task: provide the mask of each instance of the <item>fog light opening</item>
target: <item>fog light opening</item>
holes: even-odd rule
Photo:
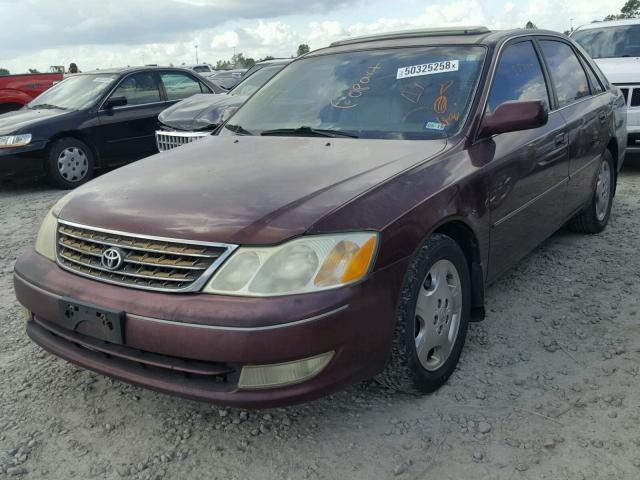
[[[294,361],[276,364],[258,365],[247,365],[242,368],[238,384],[238,388],[243,389],[263,389],[280,387],[300,383],[316,376],[326,367],[334,355],[333,351],[303,359]]]

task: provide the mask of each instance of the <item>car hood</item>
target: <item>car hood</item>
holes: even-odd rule
[[[273,244],[305,232],[322,218],[368,190],[414,165],[434,156],[445,148],[447,140],[380,140],[304,137],[213,136],[142,160],[99,177],[69,194],[60,215],[60,219],[84,225],[126,232],[184,239],[241,244]]]
[[[595,59],[595,61],[599,67],[611,83],[617,84],[624,83],[633,83],[640,84],[640,57],[623,57],[621,58],[607,58]]]
[[[60,109],[38,109],[34,110],[25,107],[19,110],[10,112],[4,114],[0,114],[0,135],[15,133],[30,133],[26,131],[29,127],[35,126],[40,122],[69,113],[68,111]]]
[[[158,120],[164,125],[174,129],[187,131],[210,130],[222,123],[225,110],[231,107],[236,107],[242,105],[246,99],[246,96],[234,95],[233,94],[197,94],[182,101],[166,109],[160,113]]]

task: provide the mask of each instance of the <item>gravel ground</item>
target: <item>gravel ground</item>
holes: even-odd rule
[[[599,236],[580,236],[561,230],[487,291],[487,319],[482,323],[471,325],[459,368],[445,387],[435,394],[419,398],[391,393],[371,382],[309,404],[283,409],[251,411],[229,409],[188,401],[144,390],[79,369],[42,351],[27,339],[11,283],[14,258],[33,243],[40,220],[61,193],[41,184],[0,185],[0,219],[4,231],[0,246],[0,361],[0,478],[49,479],[352,479],[636,479],[640,477],[640,363],[640,263],[637,246],[640,229],[640,167],[623,171],[609,229]]]

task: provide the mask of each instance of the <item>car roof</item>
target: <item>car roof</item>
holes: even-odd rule
[[[144,71],[170,70],[175,71],[181,71],[186,72],[190,74],[195,74],[192,70],[184,68],[179,67],[161,66],[127,66],[129,67],[124,67],[104,69],[89,71],[84,71],[74,75],[84,75],[111,74],[117,74],[119,75],[133,72]]]
[[[355,50],[353,49],[382,48],[412,46],[449,45],[467,45],[471,44],[484,45],[498,44],[516,36],[529,35],[553,35],[567,38],[561,33],[549,30],[531,29],[491,30],[486,27],[478,26],[470,26],[466,27],[455,27],[399,31],[344,39],[333,43],[328,47],[311,52],[308,56],[333,52]]]
[[[255,65],[274,65],[287,64],[289,63],[294,59],[290,58],[275,58],[271,59],[265,60],[258,62],[256,62]]]
[[[636,18],[634,19],[630,19],[607,21],[599,21],[593,22],[589,24],[581,25],[573,31],[578,31],[596,29],[610,27],[636,25],[640,25],[640,19]]]

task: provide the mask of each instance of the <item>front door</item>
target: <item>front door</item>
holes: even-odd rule
[[[99,135],[101,139],[100,145],[101,155],[110,164],[117,164],[156,153],[155,132],[157,125],[157,116],[167,106],[162,98],[157,75],[153,72],[139,72],[127,76],[108,98],[126,97],[127,105],[104,109],[99,111],[100,127]]]
[[[565,200],[568,178],[567,130],[565,121],[559,112],[551,111],[547,125],[535,129],[499,134],[485,140],[495,153],[492,161],[485,167],[490,169],[487,204],[491,212],[491,233],[489,266],[488,271],[489,279],[493,279],[533,249],[559,227],[565,216]],[[500,57],[487,103],[487,112],[493,111],[502,103],[510,101],[540,100],[548,106],[552,105],[547,78],[532,40],[525,38],[507,46]]]

